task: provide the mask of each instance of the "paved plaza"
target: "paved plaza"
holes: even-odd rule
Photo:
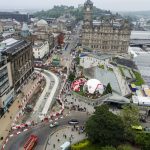
[[[0,138],[3,137],[3,140],[0,140],[0,145],[1,145],[3,141],[7,136],[8,135],[11,128],[11,125],[16,115],[19,111],[19,107],[21,104],[22,100],[24,96],[25,95],[27,94],[34,83],[36,83],[38,79],[33,80],[29,79],[27,83],[26,81],[26,84],[22,87],[21,91],[22,91],[15,99],[13,103],[8,110],[0,120]]]
[[[74,128],[74,126],[64,126],[64,127],[56,129],[56,131],[50,135],[46,146],[46,150],[61,150],[60,146],[64,144],[67,141],[72,143],[70,144],[74,144],[86,138],[86,137],[85,133],[81,133],[80,126]]]

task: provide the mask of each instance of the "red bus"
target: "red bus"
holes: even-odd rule
[[[35,135],[30,135],[30,136],[24,146],[24,150],[33,150],[33,149],[37,143],[38,139],[39,138]]]

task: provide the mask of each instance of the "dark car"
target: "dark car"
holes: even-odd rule
[[[76,125],[80,123],[79,122],[77,119],[72,119],[68,121],[68,124],[72,125]]]

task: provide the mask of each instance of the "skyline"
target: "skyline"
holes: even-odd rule
[[[32,10],[32,9],[42,10],[46,10],[50,9],[55,5],[62,5],[73,6],[77,7],[80,4],[85,4],[83,3],[87,0],[75,0],[77,1],[71,0],[43,0],[38,0],[38,2],[35,0],[13,0],[13,3],[10,3],[10,0],[0,0],[1,4],[0,6],[0,10],[7,10],[12,9],[10,10],[27,9]],[[138,3],[137,0],[100,0],[91,0],[94,4],[94,6],[98,7],[98,8],[107,10],[116,11],[143,11],[150,10],[149,5],[150,5],[150,1],[148,0],[138,0]]]

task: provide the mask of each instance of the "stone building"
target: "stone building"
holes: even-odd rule
[[[83,47],[92,48],[90,49],[96,50],[103,53],[113,53],[111,54],[120,53],[127,53],[128,51],[129,42],[130,38],[130,27],[129,23],[125,20],[119,20],[119,21],[113,18],[111,19],[103,19],[94,21],[92,17],[93,11],[93,3],[89,0],[87,0],[84,4],[84,18],[83,22],[81,38],[81,42]]]
[[[48,41],[44,41],[40,40],[41,41],[34,41],[33,50],[33,54],[35,59],[41,60],[42,59],[49,54],[49,45]]]
[[[20,87],[26,79],[30,76],[34,69],[33,66],[33,57],[32,46],[31,42],[28,42],[24,40],[16,40],[12,38],[5,40],[1,42],[1,45],[3,45],[3,48],[1,50],[2,56],[6,56],[8,61],[11,65],[11,70],[13,86],[16,92],[17,91],[18,91]]]
[[[10,62],[7,62],[7,58],[2,56],[1,55],[1,45],[0,48],[0,118],[8,108],[10,104],[13,100],[14,96],[14,90],[12,82],[11,66]]]

